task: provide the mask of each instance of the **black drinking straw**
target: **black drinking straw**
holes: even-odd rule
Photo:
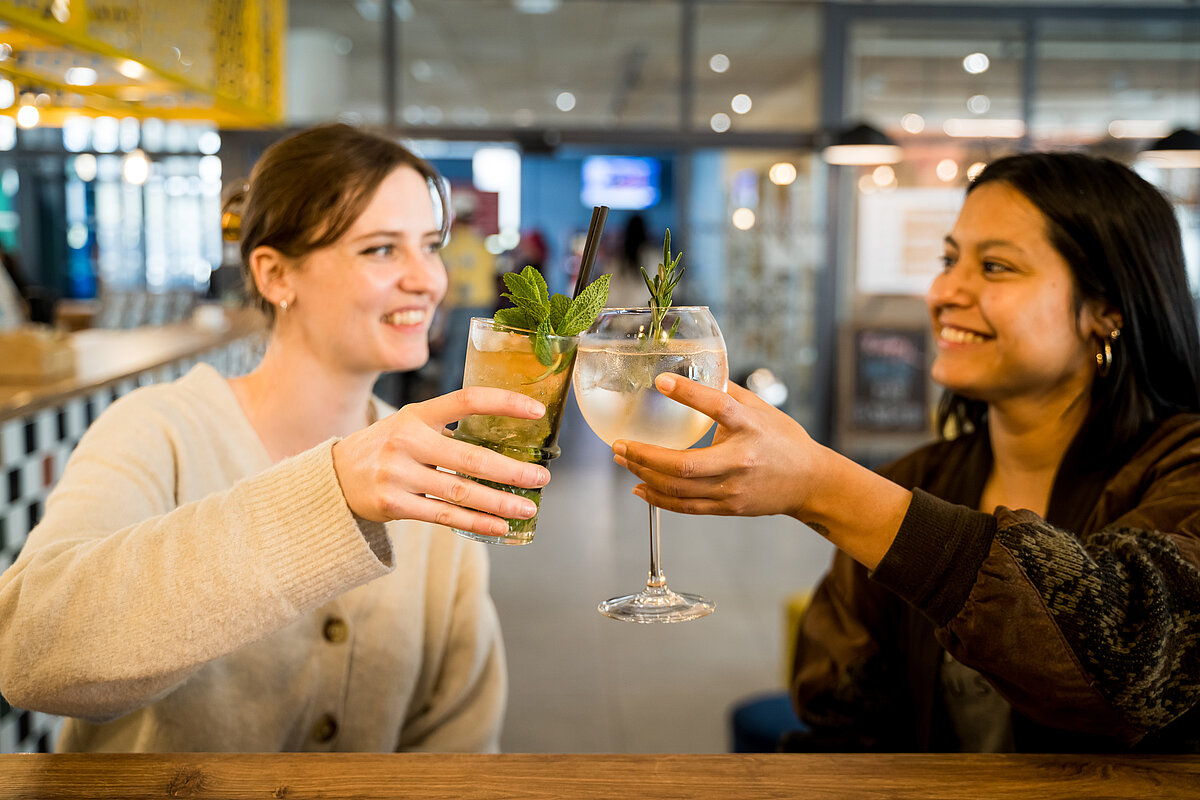
[[[608,206],[595,206],[593,211],[572,297],[577,297],[588,282],[597,253],[601,236],[609,210]]]

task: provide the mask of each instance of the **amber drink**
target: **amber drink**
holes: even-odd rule
[[[532,332],[504,326],[489,318],[472,318],[462,385],[494,387],[519,392],[535,399],[545,405],[547,412],[544,417],[532,420],[490,415],[473,415],[460,420],[453,438],[486,447],[518,460],[544,465],[561,453],[557,440],[577,348],[578,337],[542,336],[542,358],[535,352]],[[533,540],[537,517],[527,519],[508,519],[508,534],[491,536],[455,529],[461,536],[493,544],[527,544]],[[528,498],[540,507],[541,489],[528,489],[463,475],[487,486]]]

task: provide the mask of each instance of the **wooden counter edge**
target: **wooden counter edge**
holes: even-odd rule
[[[283,798],[350,797],[366,800],[401,797],[456,798],[512,797],[529,798],[704,798],[863,797],[916,798],[1010,797],[1015,798],[1171,798],[1200,796],[1200,756],[789,754],[771,755],[331,754],[197,754],[41,755],[0,755],[0,797],[48,800],[70,797],[134,800],[145,798]]]

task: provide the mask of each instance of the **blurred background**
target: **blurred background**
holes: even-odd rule
[[[241,291],[236,245],[221,238],[222,206],[267,145],[293,129],[335,119],[400,137],[437,166],[451,186],[463,241],[478,239],[473,270],[447,252],[453,287],[446,306],[495,307],[497,274],[534,263],[555,291],[570,291],[593,205],[611,207],[597,266],[609,272],[657,264],[665,227],[687,270],[676,302],[711,305],[727,340],[732,374],[793,416],[817,438],[872,466],[928,439],[936,391],[925,378],[928,347],[923,296],[969,179],[992,158],[1029,149],[1077,149],[1125,161],[1167,193],[1178,209],[1193,286],[1200,286],[1200,11],[1196,0],[930,2],[739,0],[7,0],[0,1],[0,238],[9,277],[32,320],[71,329],[127,328],[184,321],[200,306],[237,304]],[[493,585],[508,639],[514,691],[504,748],[529,751],[716,751],[729,746],[728,711],[749,695],[780,690],[786,665],[788,612],[822,573],[830,553],[820,538],[784,520],[688,519],[666,515],[665,563],[673,585],[715,597],[719,612],[707,621],[664,627],[622,626],[595,615],[595,601],[636,588],[644,569],[645,510],[572,408],[534,546],[493,553]],[[433,359],[419,372],[384,377],[378,391],[394,403],[423,399],[454,383],[462,366],[444,330],[435,330]],[[32,746],[0,724],[0,749]],[[18,317],[0,302],[0,331]]]

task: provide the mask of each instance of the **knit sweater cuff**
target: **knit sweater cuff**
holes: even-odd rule
[[[947,502],[919,489],[914,489],[912,501],[894,541],[871,576],[923,612],[937,625],[944,625],[961,609],[975,583],[980,568],[989,551],[998,526],[994,516]]]
[[[383,525],[358,518],[350,511],[333,468],[332,439],[280,463],[243,483],[250,527],[262,537],[261,549],[266,567],[281,592],[299,611],[315,607],[330,597],[389,572],[393,566],[393,551]]]

